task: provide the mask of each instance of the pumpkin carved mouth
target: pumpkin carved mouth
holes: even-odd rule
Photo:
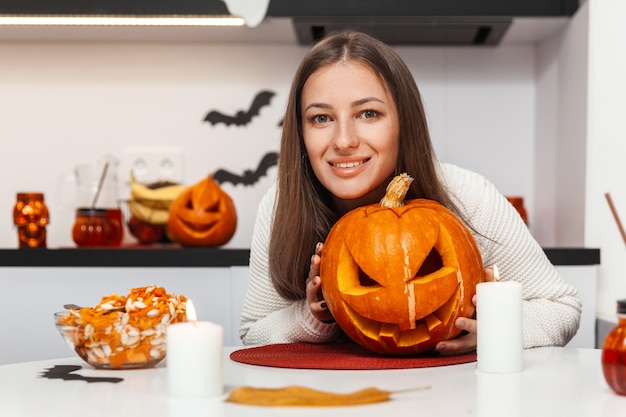
[[[449,322],[454,312],[456,305],[456,300],[460,292],[460,288],[457,288],[453,295],[445,304],[435,311],[420,319],[414,322],[414,326],[410,329],[402,329],[397,323],[382,323],[368,318],[361,315],[351,308],[349,304],[344,302],[343,306],[352,323],[366,338],[379,341],[386,347],[392,349],[393,347],[406,348],[411,348],[425,344],[431,341],[433,335],[445,332],[444,324]]]
[[[181,221],[185,227],[186,227],[190,230],[199,231],[197,232],[207,231],[211,230],[215,224],[219,223],[219,218],[216,218],[215,220],[208,222],[205,221],[204,223],[184,221],[182,218]]]

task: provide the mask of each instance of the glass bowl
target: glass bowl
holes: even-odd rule
[[[113,302],[105,297],[99,305],[78,310],[74,309],[54,313],[55,325],[68,346],[82,359],[96,369],[132,369],[153,367],[166,356],[166,326],[174,322],[184,321],[186,298],[167,295],[164,300],[157,301],[155,297],[147,299],[143,297],[131,297]],[[155,287],[145,287],[141,289],[154,291]]]

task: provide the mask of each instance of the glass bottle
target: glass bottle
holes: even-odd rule
[[[46,225],[50,222],[48,208],[45,203],[43,193],[19,192],[17,196],[13,212],[13,220],[18,229],[18,234],[19,248],[46,248]]]
[[[72,230],[72,237],[74,241],[79,247],[97,246],[112,246],[117,244],[121,231],[121,225],[118,223],[111,223],[106,209],[86,208],[79,208],[76,212],[76,218]]]
[[[626,395],[626,299],[617,301],[617,311],[618,323],[608,334],[605,340],[602,351],[602,366],[604,376],[608,384],[614,392],[620,395]]]

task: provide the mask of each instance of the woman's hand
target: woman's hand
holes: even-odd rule
[[[461,317],[456,320],[455,325],[457,328],[462,330],[467,333],[458,338],[440,342],[437,344],[435,349],[442,355],[456,355],[471,352],[477,349],[477,320],[463,317]],[[493,268],[491,267],[485,269],[485,281],[493,281],[494,277]],[[473,295],[472,302],[476,307],[476,295]]]
[[[319,242],[316,246],[315,252],[311,259],[309,275],[306,281],[306,298],[312,315],[317,319],[325,323],[333,323],[334,319],[328,308],[323,296],[321,289],[321,279],[319,275],[319,269],[323,244]]]

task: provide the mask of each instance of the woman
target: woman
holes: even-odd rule
[[[503,278],[520,281],[523,285],[524,347],[564,345],[575,335],[579,325],[581,305],[577,291],[559,276],[511,204],[483,177],[454,166],[437,162],[431,142],[419,92],[410,72],[399,56],[387,45],[359,32],[344,32],[331,35],[317,43],[303,59],[294,77],[283,124],[277,183],[268,192],[259,206],[251,248],[249,284],[243,308],[240,335],[246,345],[297,342],[326,342],[338,338],[342,333],[324,302],[320,286],[319,268],[322,243],[331,227],[344,214],[355,207],[378,202],[394,174],[405,172],[415,178],[406,199],[425,198],[435,200],[455,212],[469,227],[480,249],[484,265],[497,264]],[[461,337],[438,344],[436,348],[442,354],[459,354],[476,349],[476,319],[458,318],[455,325],[464,331]],[[489,267],[485,272],[485,280],[492,280],[493,272]]]

